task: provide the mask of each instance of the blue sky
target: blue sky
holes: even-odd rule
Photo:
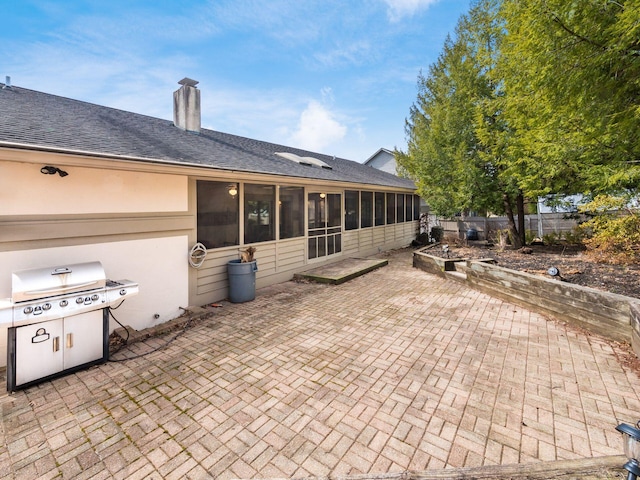
[[[406,148],[404,123],[417,94],[417,76],[437,60],[447,33],[453,34],[458,18],[469,9],[470,0],[190,0],[83,0],[20,0],[4,4],[0,18],[0,82],[10,75],[13,85],[172,120],[172,93],[184,76],[200,81],[203,127],[364,162],[380,148]]]

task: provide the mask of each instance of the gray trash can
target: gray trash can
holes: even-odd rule
[[[253,300],[255,299],[256,281],[257,261],[247,262],[242,263],[240,259],[228,261],[229,297],[230,301],[234,303],[241,303]]]

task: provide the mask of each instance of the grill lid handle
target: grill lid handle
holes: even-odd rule
[[[72,273],[72,270],[70,268],[66,267],[58,267],[60,268],[55,268],[51,273],[51,275],[60,275],[65,274]]]
[[[51,289],[44,289],[28,291],[24,292],[25,294],[30,295],[53,294],[63,293],[70,290],[82,288],[96,285],[100,282],[94,281],[89,281],[91,282],[79,283]]]

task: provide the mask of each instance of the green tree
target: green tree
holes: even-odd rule
[[[620,0],[504,0],[501,11],[508,32],[502,45],[499,68],[505,91],[503,113],[514,133],[508,146],[513,163],[512,170],[522,188],[531,196],[560,193],[636,195],[640,174],[640,2]]]
[[[417,182],[419,192],[436,214],[450,216],[458,212],[472,210],[507,214],[513,244],[520,247],[524,242],[524,208],[523,195],[507,167],[510,163],[508,156],[509,133],[501,113],[502,81],[496,75],[495,67],[500,53],[500,45],[504,32],[504,25],[498,14],[500,4],[499,0],[479,0],[458,22],[454,38],[447,38],[438,60],[429,69],[429,74],[418,77],[418,96],[410,111],[405,127],[408,143],[407,152],[395,151],[398,164]]]

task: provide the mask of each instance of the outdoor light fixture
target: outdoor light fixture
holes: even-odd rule
[[[638,421],[635,428],[627,424],[620,424],[615,429],[623,434],[624,448],[624,452],[629,461],[622,467],[628,471],[627,480],[635,480],[640,474],[640,421]]]
[[[557,267],[553,266],[547,270],[547,273],[551,276],[555,277],[559,277],[560,275],[559,269]]]
[[[68,173],[56,167],[52,166],[43,166],[40,171],[43,174],[53,175],[57,173],[61,176],[59,177],[64,177],[68,175]]]
[[[233,197],[235,197],[238,193],[238,188],[236,184],[230,184],[228,187],[228,193]]]
[[[320,195],[319,195],[321,199],[323,199],[327,196],[326,195],[325,193],[320,193]]]

